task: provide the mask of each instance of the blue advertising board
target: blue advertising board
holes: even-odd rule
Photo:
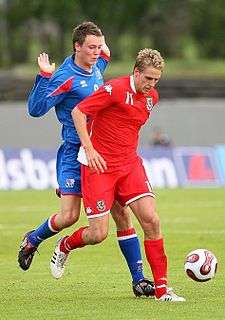
[[[208,187],[225,186],[225,144],[213,147],[188,147],[166,148],[159,147],[143,148],[139,150],[139,154],[143,158],[143,162],[150,182],[153,187],[162,188],[189,187]],[[40,150],[28,148],[23,149],[0,149],[0,190],[12,190],[35,189],[41,190],[49,188],[57,188],[55,162],[56,150]]]

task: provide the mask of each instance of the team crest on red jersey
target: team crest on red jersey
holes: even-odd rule
[[[153,101],[152,97],[146,97],[146,106],[148,111],[152,111],[153,107],[154,107],[153,102]]]
[[[96,203],[96,208],[99,209],[97,210],[101,212],[105,211],[106,207],[105,202],[104,200],[98,200]]]

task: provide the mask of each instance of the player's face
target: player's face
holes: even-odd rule
[[[98,37],[94,35],[87,35],[83,44],[81,45],[78,43],[75,44],[76,53],[75,62],[82,67],[89,68],[96,63],[98,58],[100,54],[103,43],[103,39],[102,37]]]
[[[159,70],[153,67],[149,66],[150,67],[146,67],[141,73],[136,67],[134,70],[134,81],[137,92],[140,92],[144,94],[147,94],[150,89],[154,87],[160,79],[161,75],[162,72]]]

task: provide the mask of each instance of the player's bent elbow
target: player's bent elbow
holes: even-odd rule
[[[37,110],[36,106],[32,106],[34,105],[30,106],[28,104],[28,114],[31,116],[36,118],[39,117],[43,116],[46,112],[39,110],[37,112]]]
[[[30,116],[35,117],[40,117],[44,115],[48,112],[49,108],[47,104],[43,99],[38,99],[40,100],[33,98],[35,97],[29,97],[28,102],[28,112]]]
[[[28,110],[28,114],[33,117],[40,117],[40,115],[38,115],[38,114],[33,112],[33,111]]]
[[[28,114],[33,117],[38,117],[40,116],[38,112],[36,111],[35,104],[32,104],[34,103],[28,101]]]

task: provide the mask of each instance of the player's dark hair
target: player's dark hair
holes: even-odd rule
[[[94,35],[98,37],[102,36],[102,33],[100,29],[97,25],[92,22],[88,21],[86,21],[82,23],[74,28],[72,35],[73,47],[74,48],[76,42],[77,42],[81,45],[83,44],[87,35]]]

